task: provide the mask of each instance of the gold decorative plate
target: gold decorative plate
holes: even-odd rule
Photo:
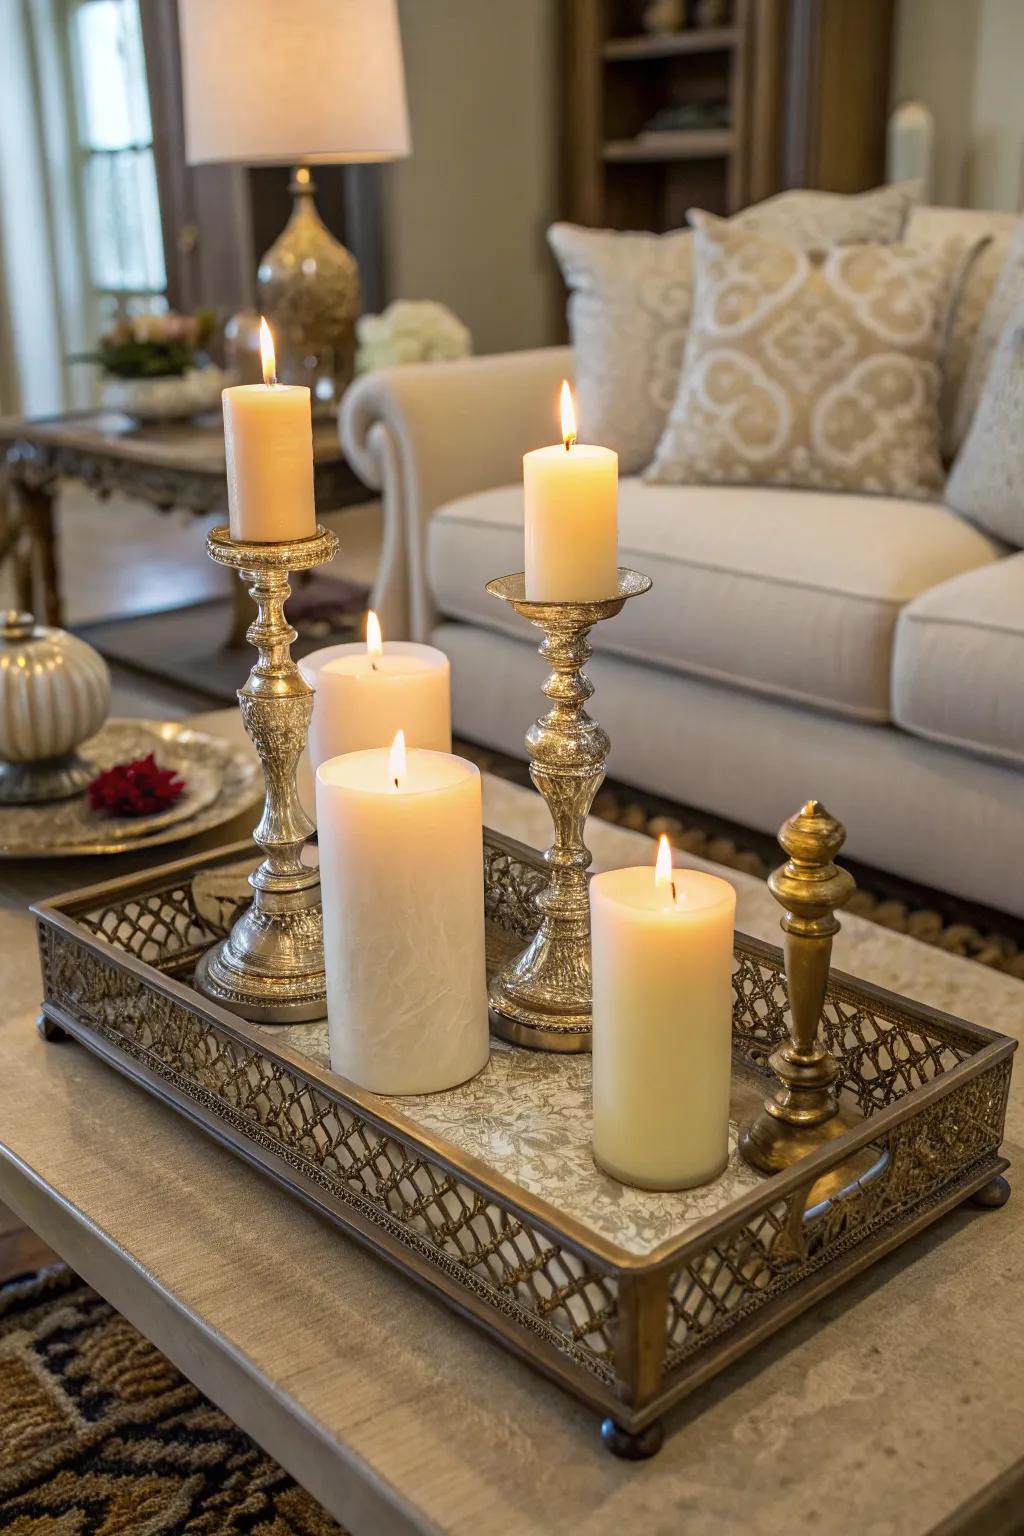
[[[243,749],[175,722],[112,719],[78,750],[99,771],[154,753],[159,765],[172,768],[192,786],[181,802],[170,810],[140,819],[108,818],[90,809],[86,794],[48,803],[0,807],[0,858],[50,858],[119,853],[161,845],[198,835],[227,822],[263,797],[262,775],[258,761]]]

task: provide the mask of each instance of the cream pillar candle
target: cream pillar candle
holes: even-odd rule
[[[329,759],[346,753],[390,745],[398,729],[402,727],[407,745],[439,752],[451,752],[450,664],[444,653],[434,647],[410,642],[383,642],[375,615],[371,611],[367,624],[367,641],[327,647],[300,660],[298,670],[315,691],[308,750],[313,770]]]
[[[616,453],[608,448],[577,443],[571,392],[566,381],[562,387],[562,444],[534,450],[524,455],[525,541],[525,591],[528,600],[551,602],[596,600],[610,597],[617,591],[617,517],[618,461]]]
[[[261,323],[264,384],[232,386],[222,392],[228,489],[230,536],[236,541],[261,543],[297,540],[313,536],[316,530],[310,389],[277,384],[272,337],[264,319]]]
[[[419,1094],[446,1090],[475,1075],[487,1063],[489,1047],[484,946],[481,783],[478,768],[460,758],[416,748],[405,754],[400,732],[395,747],[352,753],[320,764],[316,785],[331,1067],[366,1089],[385,1094]]]
[[[707,1182],[719,1174],[727,1162],[731,1050],[733,939],[736,893],[726,881],[701,872],[672,869],[669,845],[663,837],[657,868],[629,868],[594,875],[590,885],[593,969],[593,1151],[598,1164],[622,1182],[655,1189],[683,1189]]]

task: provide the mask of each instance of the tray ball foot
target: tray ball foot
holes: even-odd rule
[[[600,1434],[605,1447],[614,1455],[622,1459],[634,1461],[644,1460],[656,1455],[663,1445],[665,1434],[663,1421],[658,1418],[639,1432],[631,1432],[623,1428],[610,1416],[602,1421]]]
[[[1000,1174],[995,1176],[973,1193],[969,1198],[972,1205],[985,1209],[998,1209],[1005,1205],[1010,1198],[1011,1187],[1006,1177]]]
[[[43,1012],[38,1017],[36,1023],[37,1033],[46,1043],[59,1043],[69,1040],[71,1036]]]

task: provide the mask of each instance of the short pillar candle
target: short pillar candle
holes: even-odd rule
[[[398,730],[402,728],[407,747],[448,753],[451,745],[450,665],[447,656],[435,647],[411,642],[384,642],[374,613],[369,613],[366,643],[352,642],[321,649],[298,661],[300,673],[315,691],[309,738],[309,756],[313,771],[330,758],[352,752],[390,746]]]
[[[600,1167],[622,1182],[650,1189],[684,1189],[711,1181],[727,1163],[731,1061],[732,983],[735,891],[725,880],[697,871],[672,869],[669,845],[663,838],[658,867],[629,868],[594,875],[590,885],[593,972],[593,1153]]]
[[[317,770],[316,789],[331,1068],[364,1088],[387,1095],[423,1094],[450,1089],[481,1071],[489,1057],[484,938],[481,781],[477,767],[455,756],[418,749],[405,750],[400,735],[392,749],[367,750],[328,760]]]

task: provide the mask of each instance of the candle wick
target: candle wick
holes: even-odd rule
[[[394,786],[397,791],[399,788],[399,779],[395,776],[394,781]]]
[[[374,673],[378,670],[377,665],[375,660],[371,659],[371,669]]]
[[[676,885],[674,880],[670,882],[670,886],[672,894],[673,903],[677,903],[678,899]]]

